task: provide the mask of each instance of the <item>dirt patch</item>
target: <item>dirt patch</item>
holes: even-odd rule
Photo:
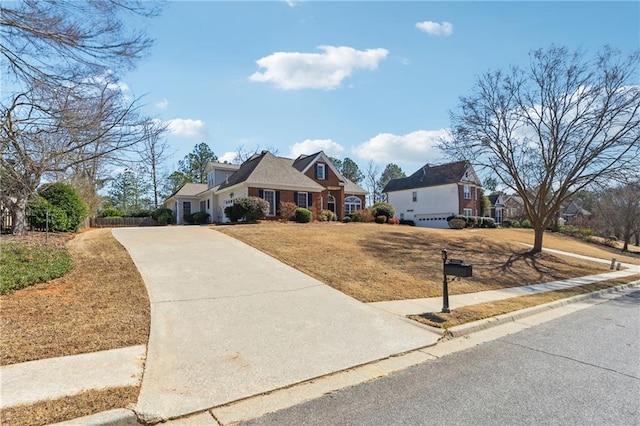
[[[0,297],[0,364],[4,365],[46,358],[112,349],[142,344],[147,345],[150,320],[150,305],[144,282],[125,249],[115,239],[108,228],[76,234],[72,240],[66,235],[48,239],[53,243],[66,245],[73,259],[74,267],[67,275],[43,284],[39,284]],[[32,235],[20,239],[28,244],[43,244],[44,235]],[[3,237],[3,241],[18,239]]]
[[[450,286],[450,294],[460,294],[540,283],[606,272],[608,266],[542,252],[533,256],[527,254],[528,248],[501,229],[471,230],[445,230],[393,225],[353,223],[349,224],[323,223],[304,224],[264,222],[259,224],[242,226],[217,226],[213,228],[234,237],[282,261],[363,302],[433,297],[441,295],[442,267],[441,250],[446,248],[451,259],[459,258],[473,265],[473,277],[458,280]],[[528,232],[532,243],[534,234]],[[582,243],[574,242],[576,248]],[[527,234],[518,234],[522,239]]]
[[[52,400],[48,400],[29,405],[23,405],[1,409],[0,414],[0,424],[16,426],[40,426],[85,416],[116,408],[134,408],[139,391],[139,387],[120,387],[103,390],[95,390],[84,392],[80,394]]]

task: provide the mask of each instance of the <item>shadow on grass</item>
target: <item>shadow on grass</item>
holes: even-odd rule
[[[479,235],[468,238],[458,238],[453,230],[450,237],[438,236],[439,237],[420,232],[411,233],[392,231],[373,236],[369,235],[358,244],[373,257],[393,265],[400,270],[414,274],[419,270],[441,273],[442,264],[441,251],[446,247],[450,258],[459,258],[473,265],[474,277],[468,279],[469,283],[489,285],[494,288],[514,286],[514,279],[531,283],[543,280],[567,279],[567,262],[549,253],[532,253],[525,248],[518,250],[509,242],[492,241]]]

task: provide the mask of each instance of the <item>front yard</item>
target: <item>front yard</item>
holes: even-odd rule
[[[442,269],[441,250],[447,248],[450,258],[459,258],[473,265],[473,278],[454,280],[449,287],[451,295],[539,283],[606,272],[608,266],[542,252],[534,256],[527,255],[528,248],[521,243],[533,243],[533,231],[521,229],[486,229],[444,230],[392,225],[353,223],[317,223],[305,224],[264,222],[259,224],[232,226],[216,226],[214,229],[241,240],[363,302],[369,302],[440,296],[442,291]],[[613,257],[609,251],[565,237],[545,234],[545,247],[558,249],[607,259]],[[615,255],[620,261],[637,262],[637,259]]]

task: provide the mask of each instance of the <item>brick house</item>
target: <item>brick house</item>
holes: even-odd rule
[[[211,163],[208,168],[209,184],[200,188],[202,192],[186,195],[179,200],[175,196],[181,194],[182,188],[165,202],[165,206],[172,209],[176,213],[177,223],[184,223],[180,212],[185,210],[186,203],[196,203],[190,212],[201,211],[209,213],[212,222],[227,222],[228,218],[224,215],[224,208],[233,204],[233,200],[239,197],[250,196],[262,198],[269,202],[270,208],[267,218],[279,218],[279,207],[281,202],[290,202],[313,211],[315,216],[322,210],[331,210],[340,219],[348,214],[365,207],[366,191],[340,174],[323,151],[308,155],[302,155],[295,159],[276,156],[267,151],[254,155],[239,166],[216,163]],[[220,182],[220,175],[225,178]]]

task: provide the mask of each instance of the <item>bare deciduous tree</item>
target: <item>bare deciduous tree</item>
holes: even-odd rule
[[[162,138],[167,130],[167,125],[157,120],[148,122],[144,127],[145,136],[140,146],[139,155],[142,161],[142,164],[147,172],[150,183],[151,190],[153,193],[153,204],[156,209],[159,207],[162,186],[161,183],[165,177],[165,169],[164,162],[170,157],[169,147],[168,143]]]
[[[65,173],[100,158],[104,158],[140,142],[144,137],[144,120],[139,118],[135,109],[135,102],[125,103],[121,100],[122,92],[111,88],[110,83],[106,82],[99,85],[80,84],[72,87],[61,86],[54,91],[34,90],[16,95],[8,108],[2,108],[2,123],[0,129],[0,174],[2,181],[1,202],[11,211],[14,234],[26,233],[25,212],[29,199],[43,180],[56,174]]]
[[[371,204],[375,204],[375,203],[383,200],[382,188],[380,188],[379,184],[380,166],[371,160],[367,163],[367,167],[364,175],[364,179],[369,190],[369,196]]]
[[[633,235],[640,232],[640,182],[630,183],[613,188],[606,188],[601,191],[599,199],[597,203],[597,210],[599,214],[603,219],[603,225],[607,228],[609,232],[620,237],[623,241],[623,251],[627,251],[630,242]]]
[[[610,48],[605,48],[589,61],[582,52],[571,52],[565,48],[552,46],[531,52],[531,65],[526,71],[513,66],[509,71],[488,72],[479,77],[472,95],[461,98],[458,110],[451,114],[452,121],[450,138],[442,141],[441,148],[457,158],[464,158],[487,168],[506,186],[523,198],[525,212],[536,232],[532,253],[541,252],[544,229],[552,222],[562,203],[574,194],[595,182],[610,178],[626,170],[637,170],[640,157],[640,87],[633,84],[639,63],[640,53],[636,52],[626,57]]]
[[[160,12],[160,5],[156,2],[121,2],[114,0],[79,2],[67,0],[24,0],[0,3],[0,55],[5,88],[0,95],[1,130],[0,175],[2,182],[1,202],[12,213],[14,233],[25,233],[25,210],[30,197],[44,178],[69,174],[93,187],[93,194],[101,160],[142,140],[141,126],[144,121],[137,114],[136,100],[130,102],[122,96],[117,76],[119,72],[131,69],[153,42],[141,32],[130,32],[125,23],[130,16],[151,17]]]

